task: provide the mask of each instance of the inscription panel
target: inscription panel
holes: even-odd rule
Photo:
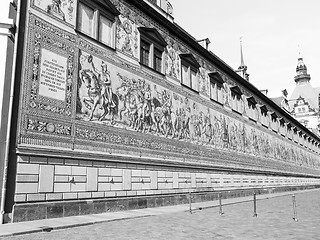
[[[42,55],[40,66],[41,71],[40,75],[39,84],[39,95],[63,101],[65,101],[66,84],[67,76],[66,77],[67,71],[66,72],[67,62],[67,58],[46,49],[41,49],[41,57]]]

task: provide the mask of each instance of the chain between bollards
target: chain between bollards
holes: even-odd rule
[[[225,214],[224,213],[222,209],[222,193],[220,192],[218,193],[219,203],[219,214],[221,215]]]
[[[253,198],[254,210],[253,217],[257,217],[257,213],[256,202],[256,193],[253,193]]]
[[[293,220],[297,222],[298,220],[297,216],[297,212],[296,201],[294,193],[292,196],[293,208]]]

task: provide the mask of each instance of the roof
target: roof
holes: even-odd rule
[[[289,100],[290,104],[291,105],[292,105],[297,101],[294,101],[300,97],[301,96],[302,97],[309,103],[311,107],[315,109],[319,109],[319,98],[320,88],[313,88],[309,82],[302,84],[297,84]]]
[[[280,107],[281,107],[281,103],[283,99],[283,97],[281,96],[279,97],[269,98],[274,102]]]

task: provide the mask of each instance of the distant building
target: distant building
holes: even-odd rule
[[[287,96],[288,96],[288,93],[286,89],[285,89],[283,90],[282,91],[282,95],[279,97],[271,98],[277,105],[284,109],[284,110],[290,114],[291,114],[291,110]]]
[[[282,91],[283,95],[280,97],[271,98],[275,103],[288,112],[295,118],[303,125],[311,131],[319,135],[320,119],[319,105],[320,99],[320,87],[313,87],[310,83],[311,78],[310,74],[308,74],[306,65],[304,63],[302,57],[298,57],[298,63],[296,69],[296,75],[294,79],[296,83],[296,86],[290,98],[287,98],[288,94],[286,90]]]
[[[320,116],[319,110],[320,92],[320,87],[313,87],[310,83],[311,76],[307,72],[307,68],[303,61],[303,57],[299,57],[296,69],[297,74],[294,79],[296,83],[296,86],[289,100],[289,104],[291,109],[291,114],[301,123],[306,127],[314,131],[319,132]]]

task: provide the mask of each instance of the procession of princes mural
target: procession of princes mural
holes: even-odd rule
[[[174,139],[178,141],[186,141],[214,148],[226,149],[246,153],[258,155],[268,158],[289,162],[297,165],[315,168],[319,167],[316,157],[299,148],[289,141],[284,141],[265,132],[201,104],[152,82],[125,72],[118,72],[117,68],[99,58],[95,57],[88,53],[82,51],[80,55],[79,66],[77,104],[77,119],[104,124],[117,128],[124,128],[128,130]],[[223,91],[225,102],[231,97],[229,91]]]

